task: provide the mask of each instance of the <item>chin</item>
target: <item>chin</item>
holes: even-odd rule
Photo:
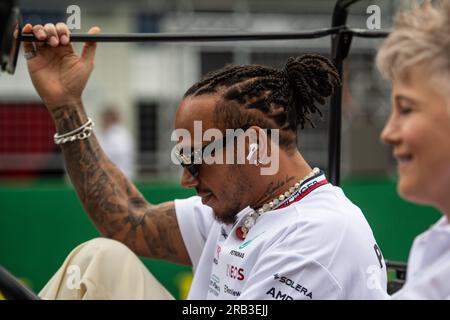
[[[426,204],[424,205],[430,204],[430,202],[425,192],[426,192],[427,188],[426,184],[422,183],[422,184],[404,178],[400,178],[398,183],[397,190],[400,196],[404,199],[414,203],[421,204]]]
[[[222,223],[229,224],[234,224],[236,220],[236,214],[241,210],[237,209],[229,209],[221,207],[211,206],[214,212],[214,216],[216,220]]]
[[[235,214],[231,215],[223,215],[217,214],[214,210],[214,215],[215,219],[221,223],[228,224],[234,224],[236,221],[236,216]]]

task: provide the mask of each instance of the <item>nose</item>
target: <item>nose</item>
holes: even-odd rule
[[[398,125],[394,116],[392,115],[391,115],[388,120],[383,129],[380,135],[380,139],[382,143],[392,145],[398,144],[400,138]]]
[[[197,177],[196,179],[186,168],[184,168],[182,173],[181,180],[181,186],[185,188],[193,188],[197,186],[198,186],[199,182]]]

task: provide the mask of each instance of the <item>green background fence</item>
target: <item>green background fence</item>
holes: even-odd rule
[[[0,263],[25,282],[37,293],[61,264],[68,253],[77,245],[99,235],[83,210],[75,192],[72,187],[63,182],[46,182],[19,184],[4,183],[0,185]],[[376,238],[385,258],[389,260],[406,261],[413,238],[425,230],[441,216],[432,208],[410,204],[400,199],[396,193],[395,181],[384,179],[353,179],[342,182],[344,191],[349,198],[362,209],[374,232]],[[160,261],[143,259],[144,263],[169,291],[177,298],[185,298],[192,277],[190,268]],[[195,193],[191,190],[184,190],[176,184],[166,183],[155,183],[151,184],[137,184],[140,190],[151,203],[158,203],[177,198],[185,198]]]

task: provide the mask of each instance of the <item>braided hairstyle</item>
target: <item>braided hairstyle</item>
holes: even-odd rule
[[[324,105],[326,99],[334,92],[334,88],[341,83],[337,70],[327,58],[319,55],[308,54],[297,57],[290,57],[282,70],[260,65],[246,65],[228,66],[208,74],[200,81],[187,90],[184,97],[218,93],[222,96],[215,108],[215,120],[219,127],[234,129],[241,128],[248,125],[256,125],[262,128],[272,129],[276,128],[280,129],[280,145],[290,147],[296,144],[296,132],[299,124],[302,130],[307,122],[313,125],[308,115],[316,113],[322,114],[316,104]]]

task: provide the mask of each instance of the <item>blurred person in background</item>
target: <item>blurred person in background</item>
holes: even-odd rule
[[[101,130],[97,132],[96,136],[102,148],[110,160],[119,167],[126,176],[131,179],[135,178],[135,147],[133,138],[131,134],[122,122],[120,114],[117,108],[111,105],[106,105],[101,113]]]
[[[390,117],[381,135],[382,142],[393,146],[393,154],[398,164],[398,179],[397,190],[404,199],[420,204],[430,205],[441,211],[442,217],[437,223],[415,239],[409,257],[406,282],[402,290],[395,294],[393,298],[406,299],[450,299],[450,138],[450,1],[446,0],[433,7],[428,0],[422,5],[401,13],[396,17],[393,31],[386,40],[377,55],[377,64],[382,74],[392,82],[391,102],[392,106]]]

